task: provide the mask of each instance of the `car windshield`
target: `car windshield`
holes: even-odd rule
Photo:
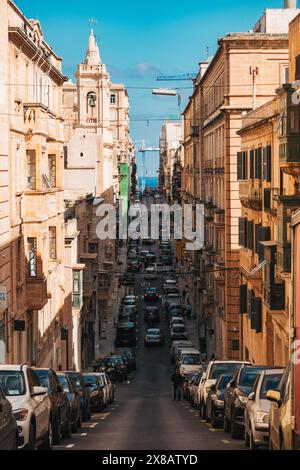
[[[50,383],[49,372],[46,370],[34,370],[34,372],[37,376],[39,380],[41,386],[47,388],[48,392],[50,389]]]
[[[242,364],[240,363],[215,363],[212,367],[210,373],[209,379],[218,379],[221,375],[226,374],[230,375],[228,374],[234,375],[235,371],[240,368]]]
[[[221,377],[219,382],[218,385],[218,389],[221,390],[225,390],[226,387],[232,378],[232,376],[230,375],[225,375]]]
[[[148,330],[147,335],[148,336],[159,336],[160,334],[160,330]]]
[[[84,380],[87,385],[95,387],[97,386],[97,380],[96,376],[90,375],[84,375]]]
[[[260,391],[260,398],[262,399],[266,399],[267,397],[267,392],[270,390],[278,390],[279,385],[282,377],[282,374],[276,374],[272,375],[266,375],[263,380]]]
[[[189,354],[183,356],[182,364],[185,365],[197,365],[201,364],[201,358],[199,354]]]
[[[106,364],[109,366],[119,365],[123,365],[123,360],[122,358],[118,356],[119,357],[111,357],[106,359]]]
[[[18,396],[25,395],[26,391],[25,383],[24,378],[23,372],[13,371],[0,371],[0,386],[6,396]]]
[[[173,332],[178,333],[184,332],[185,328],[184,330],[184,326],[178,325],[177,325],[172,328]]]
[[[70,376],[73,383],[77,390],[82,388],[82,384],[81,379],[79,374],[74,372],[73,374],[72,372],[67,374]]]
[[[240,382],[240,386],[252,388],[255,382],[258,375],[261,371],[263,369],[251,368],[245,368],[241,373]]]
[[[62,387],[64,392],[67,393],[71,393],[71,392],[68,381],[66,377],[67,376],[61,375],[57,375],[59,382]]]

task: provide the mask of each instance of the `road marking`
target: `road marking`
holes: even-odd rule
[[[222,440],[223,443],[228,445],[232,443],[228,440]]]
[[[68,449],[70,449],[74,447],[76,445],[74,444],[70,444],[65,447]]]
[[[82,437],[89,435],[86,433],[81,433],[80,436],[84,436]]]

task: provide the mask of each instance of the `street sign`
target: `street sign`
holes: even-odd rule
[[[7,297],[7,287],[5,286],[0,286],[0,312],[2,312],[6,310],[8,306]]]

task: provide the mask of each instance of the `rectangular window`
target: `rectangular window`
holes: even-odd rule
[[[247,248],[251,250],[255,249],[254,248],[254,225],[253,221],[247,221]]]
[[[48,155],[48,165],[49,179],[51,187],[54,188],[56,187],[56,155]]]
[[[33,277],[31,278],[37,277],[37,238],[36,238],[31,237],[27,239],[28,251],[28,273],[29,277]]]
[[[247,284],[243,285],[240,285],[240,314],[245,314],[247,313],[248,301],[248,293]]]
[[[254,150],[250,150],[250,179],[253,180],[254,178]]]
[[[56,260],[57,258],[57,240],[56,227],[49,227],[49,258],[52,260]]]
[[[64,169],[67,169],[68,167],[68,146],[65,145],[63,148],[64,156]]]
[[[262,151],[261,147],[255,150],[255,179],[261,180],[262,178]]]
[[[247,219],[245,218],[239,218],[239,245],[242,247],[246,247],[247,245]]]
[[[36,188],[36,154],[34,150],[27,150],[26,153],[26,188],[29,190],[35,190]]]
[[[271,208],[271,189],[269,188],[265,188],[264,191],[264,209],[266,212],[270,212]]]
[[[110,103],[112,104],[116,104],[116,95],[115,94],[111,94],[110,97]]]
[[[271,146],[268,146],[263,149],[263,179],[268,182],[271,182],[271,157],[272,153]]]
[[[290,128],[291,134],[298,134],[299,132],[299,112],[295,110],[292,110],[290,113]]]

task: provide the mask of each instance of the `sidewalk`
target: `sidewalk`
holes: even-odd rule
[[[108,301],[106,318],[102,324],[100,341],[99,354],[101,358],[114,353],[115,346],[116,326],[120,307],[122,300],[126,293],[126,287],[124,286],[119,287],[119,272],[123,272],[126,268],[127,252],[127,247],[125,246],[120,249],[119,256],[117,261],[114,276],[112,280],[113,284],[112,293]],[[119,266],[118,262],[122,262],[123,264]]]

